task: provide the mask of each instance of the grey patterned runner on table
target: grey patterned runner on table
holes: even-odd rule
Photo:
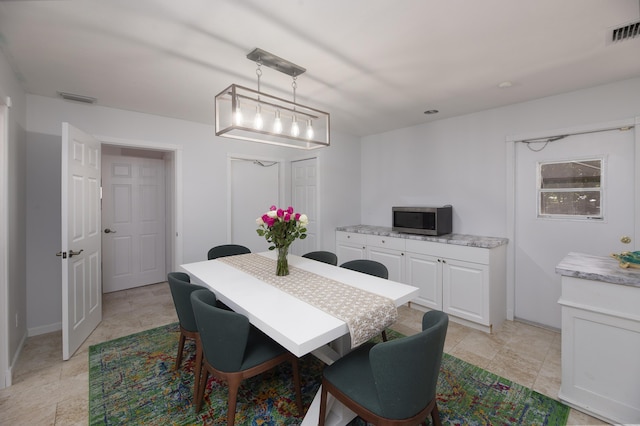
[[[218,258],[217,260],[241,270],[317,308],[346,322],[350,331],[351,336],[352,348],[356,347],[379,334],[384,329],[397,320],[397,308],[392,300],[313,273],[290,265],[288,276],[276,276],[276,260],[255,253]]]

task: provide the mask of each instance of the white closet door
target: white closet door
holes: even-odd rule
[[[292,244],[291,253],[299,255],[317,250],[318,244],[318,181],[317,176],[318,170],[316,157],[311,159],[302,160],[292,162],[292,205],[296,211],[307,215],[309,219],[309,224],[307,227],[307,238],[303,240],[298,240]]]
[[[103,256],[103,288],[106,293],[159,282],[166,280],[165,254],[165,196],[164,161],[159,159],[103,155],[103,232],[102,236]]]
[[[260,252],[268,249],[268,245],[265,239],[256,233],[257,228],[256,219],[266,212],[272,204],[280,207],[281,167],[279,162],[265,160],[255,161],[238,158],[230,158],[230,176],[229,197],[230,201],[229,228],[231,232],[229,243],[239,244],[247,247],[253,252]],[[211,246],[228,243],[220,240],[220,242],[214,242]]]

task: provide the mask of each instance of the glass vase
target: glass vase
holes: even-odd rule
[[[277,247],[278,253],[277,259],[276,276],[285,276],[289,275],[289,268],[287,256],[288,254],[288,245],[283,247]]]

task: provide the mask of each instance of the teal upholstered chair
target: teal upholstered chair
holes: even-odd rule
[[[181,272],[170,272],[167,277],[177,315],[179,320],[180,330],[180,335],[178,349],[178,353],[176,358],[175,369],[179,369],[183,356],[184,345],[187,338],[196,340],[198,332],[196,323],[191,304],[190,295],[193,291],[205,288],[191,283],[189,275]]]
[[[216,259],[216,258],[236,255],[243,254],[251,253],[250,249],[244,246],[235,244],[227,244],[223,245],[219,245],[212,248],[208,251],[207,256],[208,260]]]
[[[190,283],[190,278],[188,274],[180,272],[172,272],[168,274],[168,280],[177,315],[179,320],[180,330],[180,334],[178,346],[178,352],[175,365],[175,370],[179,369],[182,361],[185,342],[187,338],[193,339],[196,344],[196,359],[194,375],[194,395],[197,394],[200,372],[202,361],[202,351],[196,322],[191,303],[190,295],[193,291],[202,290],[210,295],[215,303],[216,299],[212,292],[200,286]]]
[[[370,275],[380,277],[378,278],[388,279],[388,270],[385,265],[379,262],[371,260],[365,259],[359,259],[355,260],[349,261],[340,265],[340,267],[364,273]],[[383,341],[387,341],[386,330],[382,330],[382,337]]]
[[[386,279],[388,279],[388,270],[385,265],[379,262],[371,260],[365,259],[359,259],[355,260],[349,261],[340,265],[340,267],[364,273]]]
[[[212,248],[208,251],[207,256],[208,260],[218,259],[217,258],[251,253],[250,249],[244,246],[235,244],[227,244],[223,245],[219,245]],[[233,310],[222,302],[218,301],[217,303],[218,307],[229,310]]]
[[[298,364],[298,358],[262,332],[250,324],[248,318],[238,313],[218,308],[207,292],[200,290],[192,293],[191,300],[198,328],[203,351],[203,369],[198,387],[198,393],[194,396],[196,413],[201,410],[209,374],[219,379],[226,381],[229,388],[227,426],[234,425],[238,390],[243,380],[269,370],[286,361],[291,362],[292,366],[298,413],[302,415],[302,405]]]
[[[423,316],[422,327],[423,331],[415,335],[376,344],[366,343],[325,368],[323,374],[319,425],[324,426],[326,411],[327,393],[331,393],[337,399],[367,422],[377,425],[417,425],[426,422],[426,418],[431,415],[434,425],[441,426],[436,400],[436,388],[448,324],[448,315],[440,311],[429,311]]]
[[[302,255],[302,257],[307,258],[336,266],[337,266],[338,259],[335,253],[327,251],[313,251]]]

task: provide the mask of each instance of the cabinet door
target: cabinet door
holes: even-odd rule
[[[401,251],[377,247],[367,247],[367,258],[370,260],[376,261],[381,263],[387,267],[389,274],[388,279],[398,282],[404,282],[404,253]]]
[[[406,253],[405,269],[406,275],[406,283],[413,286],[420,288],[420,294],[413,302],[425,307],[436,310],[442,310],[442,268],[440,259],[436,257],[423,254],[410,253]]]
[[[489,312],[488,272],[489,268],[485,265],[472,263],[449,259],[442,259],[443,277],[442,285],[443,291],[443,310],[455,316],[486,325],[490,325]]]
[[[336,253],[339,260],[338,263],[340,265],[348,261],[360,259],[365,259],[365,245],[357,245],[340,242],[337,242],[337,248]]]
[[[365,235],[354,233],[340,231],[336,231],[336,254],[338,258],[338,266],[348,261],[360,259],[365,259],[366,249],[365,243],[366,239]]]

